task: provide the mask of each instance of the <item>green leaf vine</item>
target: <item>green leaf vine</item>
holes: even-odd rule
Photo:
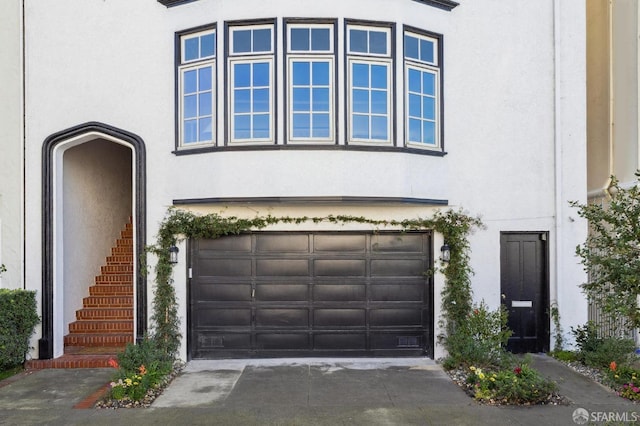
[[[377,228],[390,227],[404,231],[434,230],[442,234],[451,251],[450,262],[441,264],[438,268],[445,276],[446,284],[442,293],[442,310],[446,333],[449,334],[455,331],[456,325],[465,320],[471,309],[471,286],[470,277],[473,273],[469,263],[469,246],[468,237],[473,228],[483,226],[481,220],[467,215],[461,210],[438,211],[429,219],[376,220],[359,216],[341,215],[318,217],[303,216],[297,217],[286,216],[280,217],[269,215],[245,219],[232,216],[224,217],[216,213],[201,215],[171,207],[168,211],[159,228],[155,244],[147,247],[147,252],[155,255],[157,260],[155,267],[155,295],[152,308],[152,319],[153,336],[160,350],[169,358],[176,358],[181,338],[177,308],[176,296],[172,282],[172,265],[169,261],[169,248],[181,239],[212,239],[265,228],[271,225],[281,224],[326,223],[342,224],[353,223],[367,224]]]

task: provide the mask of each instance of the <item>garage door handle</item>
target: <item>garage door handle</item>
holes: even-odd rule
[[[252,288],[251,297],[253,300],[255,297],[255,288]]]

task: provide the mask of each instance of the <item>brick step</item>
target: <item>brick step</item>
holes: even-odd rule
[[[131,238],[120,238],[116,240],[116,243],[117,247],[132,247],[133,245],[133,239]]]
[[[48,369],[61,369],[90,368],[112,368],[109,364],[109,359],[117,359],[117,353],[111,354],[96,354],[92,355],[78,354],[66,354],[59,358],[43,360],[30,360],[25,363],[25,367],[27,370]]]
[[[132,264],[133,262],[133,255],[131,254],[125,255],[115,255],[106,257],[107,265],[119,265],[123,264],[125,265]]]
[[[89,287],[89,292],[90,296],[124,296],[133,295],[133,287],[130,285],[97,285]]]
[[[126,333],[133,332],[133,322],[128,320],[80,320],[69,324],[69,330],[71,335],[78,333],[82,334],[97,333]]]
[[[80,346],[66,346],[64,352],[66,356],[66,354],[77,355],[111,355],[115,359],[117,358],[117,354],[124,351],[125,346],[119,347],[121,346],[86,346],[88,347]]]
[[[127,246],[119,247],[121,246],[113,247],[112,247],[111,251],[112,255],[132,255],[133,253],[133,246],[131,245],[132,246]]]
[[[108,296],[104,295],[102,296],[91,296],[83,299],[83,306],[86,308],[119,308],[124,307],[133,308],[133,296]]]
[[[101,266],[101,274],[105,275],[118,274],[133,274],[133,264],[117,264],[115,265],[109,265]]]
[[[133,308],[84,308],[76,311],[76,320],[133,320]]]
[[[133,284],[133,278],[132,274],[106,274],[104,275],[100,275],[95,277],[95,284],[113,284],[117,283],[119,284],[126,283]]]
[[[122,231],[121,232],[120,236],[124,239],[133,239],[133,226]]]
[[[133,333],[75,333],[64,336],[65,351],[67,347],[105,347],[124,348],[127,343],[133,343]]]

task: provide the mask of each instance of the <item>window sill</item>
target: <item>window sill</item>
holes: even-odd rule
[[[273,151],[302,150],[316,151],[320,150],[335,151],[352,151],[385,152],[400,153],[444,157],[447,153],[441,150],[432,150],[409,147],[379,146],[363,145],[324,145],[316,144],[312,145],[299,143],[288,145],[253,145],[214,147],[214,146],[183,148],[172,151],[177,156],[215,152],[250,151]]]

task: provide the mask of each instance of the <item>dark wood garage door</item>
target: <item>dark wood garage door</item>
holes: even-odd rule
[[[193,359],[230,357],[275,356],[320,356],[433,355],[433,282],[426,272],[432,267],[431,235],[427,233],[254,233],[209,240],[192,240],[190,258],[192,267],[189,294],[189,354]]]

